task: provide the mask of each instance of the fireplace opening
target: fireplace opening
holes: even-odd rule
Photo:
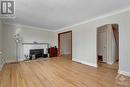
[[[30,52],[30,60],[34,59],[38,59],[39,58],[44,57],[44,49],[31,49]]]

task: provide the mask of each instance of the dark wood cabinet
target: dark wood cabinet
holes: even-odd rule
[[[52,47],[48,49],[49,56],[50,58],[55,57],[57,57],[57,48],[56,47]]]

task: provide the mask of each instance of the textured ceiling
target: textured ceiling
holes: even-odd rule
[[[87,20],[112,12],[114,12],[114,11],[126,8],[130,6],[130,0],[15,0],[16,4],[16,17],[17,18],[13,19],[6,20],[6,22],[11,23],[25,25],[37,27],[52,30],[56,30],[73,25],[74,24]]]

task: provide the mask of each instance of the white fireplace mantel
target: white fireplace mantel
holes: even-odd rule
[[[48,52],[49,44],[47,43],[21,43],[23,44],[19,45],[19,49],[22,49],[20,50],[19,51],[19,57],[18,61],[22,61],[26,59],[25,54],[27,57],[27,54],[29,59],[30,51],[32,49],[44,49],[44,54],[48,54]]]

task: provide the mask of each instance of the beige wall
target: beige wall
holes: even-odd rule
[[[16,34],[16,31],[20,29],[20,31],[21,29],[20,34],[23,39],[23,42],[26,43],[33,43],[35,41],[41,43],[48,43],[51,45],[49,46],[54,46],[55,44],[54,37],[55,39],[54,33],[50,31],[41,30],[33,28],[23,26],[19,26],[15,25],[4,24],[3,36],[3,40],[4,46],[3,44],[4,48],[3,47],[4,51],[3,49],[4,53],[4,57],[5,57],[7,62],[17,61],[16,60],[16,44],[14,38],[13,39],[15,32]]]
[[[61,34],[60,39],[60,43],[61,47],[60,45],[61,49],[61,54],[71,54],[71,32],[67,33]]]
[[[130,16],[130,11],[128,11],[126,12],[111,16],[100,19],[95,20],[82,24],[75,26],[70,27],[63,30],[58,31],[57,33],[60,32],[69,31],[67,30],[72,30],[72,48],[73,52],[72,54],[73,60],[81,62],[85,64],[91,65],[93,66],[97,66],[97,34],[97,27],[107,24],[119,24],[119,49],[120,47],[119,56],[119,72],[126,75],[130,75],[130,68],[129,70],[130,64],[130,48],[130,38],[129,40],[130,34]],[[57,39],[56,40],[57,42]]]

